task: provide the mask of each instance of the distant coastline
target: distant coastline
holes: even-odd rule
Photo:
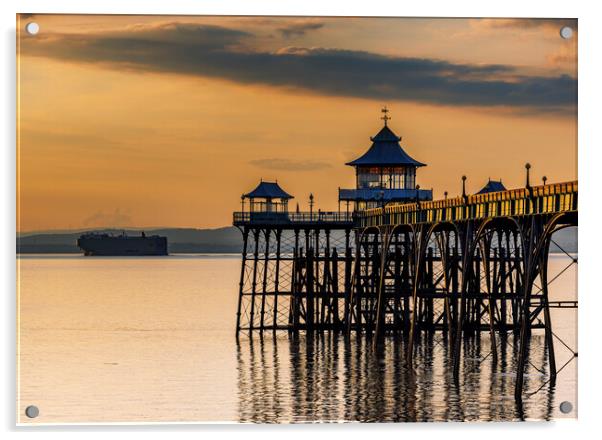
[[[232,226],[213,229],[172,228],[145,229],[145,234],[167,236],[168,240],[168,249],[170,254],[239,254],[242,250],[242,237],[240,231]],[[91,230],[116,234],[124,232],[129,235],[140,235],[142,228],[121,229],[112,228],[110,229],[97,229],[51,232],[29,232],[17,235],[16,250],[17,254],[77,254],[82,253],[76,244],[77,238],[84,232]],[[567,228],[555,234],[553,239],[564,251],[573,254],[578,252],[577,237],[577,228]],[[550,253],[563,253],[553,242],[550,249]]]
[[[240,253],[242,249],[242,242],[241,233],[234,227],[230,226],[215,229],[173,228],[143,229],[147,235],[159,235],[168,237],[168,253],[206,253],[219,254]],[[137,236],[141,234],[142,229],[121,229],[112,228],[108,229],[97,229],[51,232],[30,232],[22,234],[17,234],[16,250],[17,254],[77,254],[83,252],[77,247],[76,240],[84,232],[90,231],[103,232],[111,234],[120,234],[124,232],[128,235]]]

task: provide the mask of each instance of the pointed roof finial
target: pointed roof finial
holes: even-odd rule
[[[383,117],[380,118],[384,121],[384,125],[387,126],[387,121],[391,119],[387,114],[389,111],[385,105],[381,110],[382,114],[383,112]]]

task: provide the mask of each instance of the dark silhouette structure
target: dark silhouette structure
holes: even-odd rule
[[[84,256],[163,256],[168,255],[168,245],[166,237],[155,235],[147,236],[143,230],[140,236],[129,236],[124,233],[120,235],[112,235],[105,233],[99,233],[89,232],[81,235],[77,241],[77,246],[84,251]]]
[[[293,197],[285,192],[277,183],[261,182],[256,189],[243,196],[243,202],[249,198],[249,211],[234,213],[234,225],[239,227],[243,236],[243,245],[237,320],[237,331],[294,329],[302,330],[343,328],[343,316],[339,310],[339,301],[350,288],[351,278],[352,247],[351,236],[353,226],[351,213],[313,211],[313,195],[310,195],[310,212],[288,212],[287,203]]]
[[[531,331],[537,328],[544,329],[551,377],[556,378],[556,369],[550,307],[576,307],[573,302],[549,302],[547,264],[552,234],[559,229],[578,225],[578,183],[574,182],[530,186],[528,163],[525,188],[507,190],[501,182],[490,181],[478,194],[466,194],[464,175],[462,196],[432,201],[432,191],[420,190],[415,183],[415,170],[423,164],[414,160],[401,149],[398,138],[387,126],[388,117],[384,108],[385,125],[375,137],[368,152],[348,165],[356,166],[357,186],[355,190],[339,190],[340,200],[354,202],[354,212],[269,212],[268,203],[257,205],[260,211],[234,213],[234,224],[241,229],[244,241],[237,321],[237,334],[244,331],[311,331],[360,332],[372,335],[376,350],[386,334],[402,334],[408,339],[406,355],[411,360],[420,334],[442,331],[449,341],[454,377],[459,378],[463,336],[485,331],[492,338],[493,358],[497,357],[496,340],[512,332],[519,341],[515,395],[517,400],[521,399]],[[261,185],[246,196],[266,194],[286,200],[291,197],[278,187],[265,194]]]

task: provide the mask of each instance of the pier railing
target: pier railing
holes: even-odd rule
[[[344,201],[366,201],[389,202],[392,200],[432,200],[432,189],[427,190],[421,189],[398,189],[376,188],[366,188],[364,189],[339,189],[339,200]]]
[[[449,222],[497,217],[520,216],[566,212],[578,212],[578,185],[577,181],[552,184],[481,194],[462,196],[441,200],[400,204],[396,203],[390,204],[384,207],[365,210],[356,213],[355,225],[359,227],[365,227],[398,224],[409,224]]]
[[[333,224],[351,224],[353,220],[351,212],[325,211],[317,211],[313,212],[290,212],[286,213],[278,212],[233,212],[233,223],[235,226],[268,224],[269,225],[290,225]]]

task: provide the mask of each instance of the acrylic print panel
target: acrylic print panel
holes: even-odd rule
[[[568,19],[472,19],[56,15],[21,14],[17,19],[18,45],[18,391],[17,418],[20,423],[125,422],[354,422],[547,420],[577,416],[577,143],[577,21]]]

